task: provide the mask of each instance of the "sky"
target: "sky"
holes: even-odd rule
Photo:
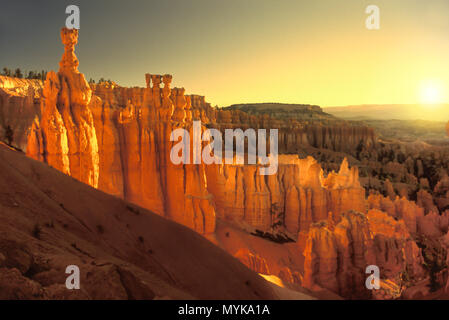
[[[79,70],[89,79],[110,79],[123,86],[145,86],[145,73],[174,75],[173,85],[186,88],[186,92],[204,95],[212,105],[225,106],[238,103],[273,102],[315,104],[323,107],[366,104],[405,104],[439,102],[449,102],[449,0],[344,0],[168,0],[160,1],[138,0],[119,1],[113,0],[77,1],[55,0],[0,0],[0,69],[4,66],[26,70],[57,70],[63,50],[59,33],[66,19],[65,7],[71,4],[79,5],[81,14],[80,37],[76,52],[80,62]],[[377,5],[380,9],[380,30],[369,30],[364,26],[368,15],[364,12],[368,5]]]

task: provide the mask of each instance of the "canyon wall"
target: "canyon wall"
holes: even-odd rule
[[[358,180],[358,172],[356,167],[349,169],[347,159],[344,160],[338,173],[332,172],[325,178],[320,165],[311,157],[301,159],[293,155],[280,155],[278,161],[279,165],[277,175],[261,176],[256,165],[220,165],[208,166],[206,170],[210,191],[214,196],[218,215],[227,220],[236,221],[245,221],[250,225],[265,231],[272,229],[277,226],[285,227],[285,230],[296,238],[298,232],[302,235],[307,233],[310,224],[327,218],[330,211],[337,217],[342,213],[350,209],[365,212],[365,193]]]
[[[114,86],[92,86],[97,97],[95,104],[91,105],[94,116],[94,122],[99,142],[100,160],[99,189],[123,198],[192,228],[203,234],[213,233],[215,226],[215,212],[211,196],[207,189],[204,165],[174,165],[170,159],[170,151],[175,143],[170,141],[170,135],[172,131],[180,128],[185,129],[193,136],[192,117],[189,97],[184,95],[184,89],[170,88],[172,78],[168,75],[163,76],[147,74],[147,89],[133,88],[128,89]],[[159,88],[162,80],[164,87]],[[125,107],[120,107],[123,102]]]
[[[329,221],[312,224],[304,253],[305,258],[303,286],[313,289],[317,286],[328,289],[346,298],[371,298],[373,294],[385,299],[399,298],[403,290],[406,286],[405,281],[417,281],[424,279],[427,274],[422,266],[424,261],[420,250],[412,238],[403,221],[397,221],[382,211],[370,210],[366,215],[353,211],[345,212],[338,223],[330,217]],[[370,265],[379,266],[382,279],[381,291],[370,291],[361,285],[367,277],[365,270]]]
[[[77,179],[103,191],[123,198],[187,226],[203,234],[213,233],[215,228],[215,212],[211,197],[207,190],[204,165],[174,165],[169,158],[169,152],[175,142],[170,141],[170,133],[177,128],[184,128],[191,132],[192,128],[190,105],[190,99],[184,95],[184,89],[170,89],[171,76],[147,75],[147,89],[128,89],[111,86],[95,86],[91,89],[81,73],[77,71],[78,61],[74,53],[74,47],[77,42],[78,34],[76,30],[63,29],[61,34],[65,49],[58,73],[49,72],[43,88],[40,114],[37,113],[28,131],[26,151],[30,157],[46,162],[53,167]],[[165,87],[159,88],[162,80]]]
[[[11,128],[13,135],[12,143],[18,148],[22,150],[26,150],[29,134],[36,117],[40,118],[41,112],[40,108],[43,86],[43,82],[39,80],[32,80],[12,78],[0,75],[0,136],[5,137],[7,127]]]
[[[272,117],[268,114],[252,115],[239,110],[213,108],[205,100],[203,96],[192,96],[192,107],[198,118],[205,122],[210,122],[211,126],[220,130],[239,128],[245,130],[249,128],[258,129],[279,129],[279,153],[293,154],[305,147],[312,147],[322,149],[327,149],[340,152],[347,152],[351,154],[361,146],[370,151],[375,146],[377,138],[372,127],[353,125],[346,121],[339,121],[335,120],[329,121],[322,120],[316,121],[300,121],[293,119],[280,119]]]

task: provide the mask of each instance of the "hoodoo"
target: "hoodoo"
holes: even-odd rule
[[[65,47],[58,73],[48,72],[42,93],[41,112],[41,118],[35,120],[28,139],[27,154],[36,159],[42,159],[55,168],[77,179],[94,187],[98,187],[99,171],[99,162],[98,143],[91,110],[88,106],[92,97],[92,91],[83,74],[78,71],[79,62],[74,52],[78,39],[78,30],[63,28],[61,32],[62,41]]]

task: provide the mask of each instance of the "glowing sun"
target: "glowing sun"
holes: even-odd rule
[[[442,99],[442,95],[441,86],[435,83],[426,83],[422,85],[420,93],[421,97],[420,96],[421,102],[421,103],[428,104],[433,104],[440,103]]]

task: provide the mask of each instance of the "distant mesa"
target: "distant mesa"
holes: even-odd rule
[[[303,120],[336,120],[336,117],[328,113],[324,112],[322,108],[316,105],[298,104],[270,103],[252,103],[248,104],[235,104],[223,109],[228,110],[239,110],[252,115],[261,115],[266,114],[274,118],[284,120],[288,119]]]

